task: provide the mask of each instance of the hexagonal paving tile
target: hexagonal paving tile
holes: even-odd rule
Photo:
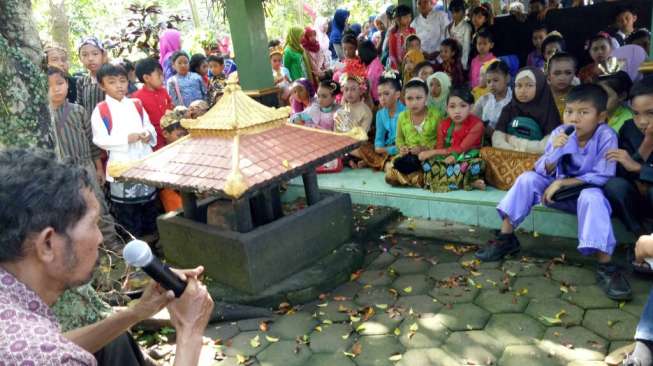
[[[464,267],[477,270],[480,269],[498,269],[501,267],[502,263],[498,261],[494,262],[482,262],[476,258],[474,253],[468,253],[459,258],[458,262]]]
[[[393,282],[391,287],[397,290],[401,296],[421,295],[426,294],[433,285],[426,275],[420,274],[418,275],[403,275],[398,278]]]
[[[434,316],[426,317],[416,317],[412,316],[405,319],[402,323],[399,329],[399,341],[407,348],[432,348],[440,346],[443,341],[450,335],[450,331]]]
[[[497,359],[501,354],[503,350],[503,346],[491,335],[485,331],[467,331],[463,332],[455,332],[447,339],[443,348],[446,352],[459,359],[459,364],[472,364],[485,365],[496,364]]]
[[[234,357],[237,355],[250,356],[255,356],[266,348],[269,344],[265,336],[265,333],[257,331],[251,331],[249,332],[243,332],[237,335],[229,341],[218,347],[218,349],[224,352],[227,356]]]
[[[514,278],[497,269],[478,269],[480,270],[471,272],[471,276],[469,278],[477,288],[486,289],[503,289],[509,287]]]
[[[363,285],[382,286],[386,286],[391,284],[396,277],[390,275],[388,271],[383,269],[381,270],[375,270],[363,271],[357,281]]]
[[[555,265],[551,271],[552,279],[569,285],[578,286],[584,286],[596,284],[595,271],[589,269],[576,266],[562,265]]]
[[[650,290],[640,291],[633,288],[633,298],[631,301],[627,302],[620,306],[622,310],[627,312],[639,318],[643,312],[644,307],[648,301],[649,297]]]
[[[495,314],[490,319],[485,329],[488,333],[492,335],[505,346],[515,345],[530,344],[540,339],[544,333],[545,327],[534,319],[524,314]]]
[[[567,362],[578,360],[583,360],[587,361],[596,360],[603,360],[604,357],[608,350],[608,342],[594,333],[580,326],[575,326],[570,328],[560,327],[556,327],[548,328],[540,344],[542,348],[556,355],[556,357]]]
[[[271,345],[257,356],[257,358],[261,366],[276,366],[280,365],[289,366],[301,366],[305,364],[312,354],[309,348],[305,345],[299,345],[294,341],[280,341]]]
[[[360,306],[355,303],[351,301],[327,301],[318,305],[322,305],[326,304],[326,306],[318,306],[315,310],[318,316],[319,321],[329,320],[333,322],[337,322],[348,321],[350,316],[348,312],[357,311]]]
[[[349,281],[339,286],[331,292],[331,298],[342,297],[350,299],[354,298],[357,293],[362,290],[363,286],[359,283],[354,281]]]
[[[429,292],[429,295],[433,297],[437,300],[444,305],[449,304],[465,303],[474,301],[479,292],[479,289],[471,287],[463,286],[465,287],[445,288],[440,288],[436,287]]]
[[[501,313],[508,313],[523,312],[529,302],[529,298],[522,296],[518,296],[513,292],[504,292],[502,293],[497,290],[482,290],[480,294],[475,298],[474,303],[494,314]]]
[[[314,327],[318,324],[318,319],[313,318],[311,314],[304,312],[298,312],[293,314],[283,316],[279,318],[271,325],[269,333],[273,336],[288,340],[295,340],[296,337],[306,335],[312,332]]]
[[[353,323],[352,325],[357,332],[363,335],[382,335],[391,334],[397,326],[401,323],[405,316],[395,312],[391,314],[387,312],[380,310],[377,307],[375,315],[366,321]]]
[[[468,303],[462,304],[455,304],[450,307],[446,306],[435,316],[440,322],[448,328],[453,331],[474,330],[483,329],[490,316],[490,313],[474,304]]]
[[[397,273],[401,275],[416,274],[422,274],[426,272],[431,268],[431,264],[425,260],[421,257],[416,258],[406,257],[405,258],[401,258],[395,261],[389,268],[393,269]]]
[[[429,270],[428,275],[436,281],[441,281],[453,276],[460,276],[458,275],[468,276],[469,272],[462,267],[459,263],[456,262],[452,263],[439,263],[435,265]]]
[[[506,273],[513,274],[517,277],[542,276],[546,271],[546,266],[544,263],[526,262],[515,260],[508,260],[503,263],[502,268]]]
[[[321,331],[315,330],[309,335],[310,339],[310,347],[313,352],[318,353],[341,353],[349,349],[355,340],[353,333],[353,328],[348,324],[322,324],[320,327]]]
[[[514,345],[506,348],[499,362],[499,365],[506,366],[522,366],[526,365],[531,366],[560,366],[561,364],[551,355],[537,346],[529,345]]]
[[[512,286],[517,293],[522,293],[526,290],[525,296],[532,298],[553,298],[560,297],[561,292],[560,289],[560,284],[543,277],[519,277]]]
[[[336,353],[331,353],[313,354],[306,362],[305,366],[332,366],[336,365],[341,366],[356,366],[354,362],[350,358],[346,356],[341,352]]]
[[[592,285],[590,286],[580,286],[575,289],[575,291],[571,291],[562,294],[562,299],[585,309],[616,308],[618,303],[606,297],[605,293],[597,286]]]
[[[532,299],[529,304],[525,312],[541,322],[544,326],[551,326],[562,325],[567,326],[576,325],[580,325],[583,319],[584,311],[583,309],[566,301],[555,298],[550,298],[546,299]]]
[[[393,255],[387,252],[382,252],[373,262],[369,264],[370,265],[366,268],[369,270],[377,270],[386,269],[398,258]]]
[[[396,301],[396,297],[390,292],[388,287],[368,287],[360,290],[356,296],[354,301],[360,305],[365,305],[386,304],[389,306],[393,305]]]
[[[638,319],[626,312],[615,309],[597,309],[595,310],[588,310],[585,315],[582,325],[588,329],[596,333],[609,341],[624,341],[632,339],[638,322]]]
[[[404,353],[402,359],[395,365],[400,366],[458,366],[460,365],[459,361],[439,348],[426,348],[422,349],[412,349]]]
[[[359,340],[362,352],[353,361],[359,366],[369,366],[392,365],[395,364],[388,359],[390,357],[398,353],[404,353],[404,348],[397,340],[395,336],[362,336]]]
[[[420,295],[416,296],[406,296],[400,297],[394,306],[400,307],[406,309],[412,309],[414,313],[419,314],[434,314],[438,312],[443,306],[440,302],[427,295]]]

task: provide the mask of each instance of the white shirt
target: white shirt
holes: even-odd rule
[[[497,101],[493,93],[489,93],[481,96],[474,107],[475,114],[485,122],[487,122],[490,127],[495,128],[502,111],[504,107],[510,103],[512,99],[512,91],[510,87],[508,87],[505,97],[501,100]]]
[[[112,124],[111,132],[110,134],[101,117],[99,109],[96,105],[91,117],[91,123],[93,135],[93,143],[102,149],[108,151],[108,165],[114,162],[128,162],[141,159],[153,152],[152,147],[156,146],[156,132],[150,121],[146,111],[143,109],[143,117],[141,122],[141,117],[132,99],[125,97],[119,101],[107,95],[105,100],[108,105],[111,116]],[[150,139],[147,144],[140,141],[132,143],[128,143],[128,135],[134,133],[141,133],[147,131],[150,135]],[[106,180],[113,183],[113,178],[107,175]]]
[[[423,51],[430,54],[439,50],[441,43],[445,36],[446,28],[449,23],[448,17],[444,12],[434,9],[425,17],[420,13],[417,14],[411,25],[416,31],[417,34],[421,41]]]
[[[468,61],[470,52],[472,32],[472,26],[466,20],[462,20],[459,24],[455,25],[453,21],[448,28],[447,26],[446,37],[448,38],[452,38],[456,40],[461,44],[462,50],[462,54],[461,61],[464,69],[467,70]]]

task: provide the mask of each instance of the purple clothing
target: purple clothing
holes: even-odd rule
[[[307,116],[305,121],[307,127],[317,128],[323,130],[334,131],[334,119],[335,113],[338,109],[340,105],[334,104],[329,108],[324,109],[320,107],[318,103],[315,102],[301,113]]]
[[[527,62],[527,66],[536,68],[543,69],[545,64],[545,61],[543,57],[540,53],[536,51],[532,51],[532,52],[528,54]]]
[[[174,29],[166,29],[161,35],[159,39],[159,55],[160,53],[159,63],[161,67],[165,69],[165,63],[171,55],[181,49],[181,34],[178,30]]]
[[[575,132],[571,135],[568,144],[558,150],[552,147],[552,141],[557,134],[564,133],[565,126],[558,127],[551,135],[544,154],[535,165],[535,171],[526,172],[519,176],[514,185],[498,205],[497,209],[502,219],[507,217],[515,229],[528,216],[533,206],[541,202],[544,192],[554,180],[574,177],[588,183],[602,186],[616,173],[616,162],[607,162],[605,155],[609,150],[617,148],[617,135],[607,124],[601,124],[584,148],[579,147]],[[600,188],[589,188],[583,190],[577,199],[553,203],[550,207],[576,214],[578,218],[578,233],[579,243],[578,250],[584,255],[590,255],[598,251],[611,255],[616,244],[611,222],[611,206]],[[546,161],[558,164],[554,174],[547,174],[545,167]],[[565,158],[565,163],[561,163],[562,156],[568,154],[569,159]]]
[[[45,304],[39,296],[0,266],[0,365],[98,365],[94,356],[64,337],[62,333],[58,322],[49,306]]]

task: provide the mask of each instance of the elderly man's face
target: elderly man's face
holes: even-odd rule
[[[73,288],[89,282],[91,280],[98,258],[98,249],[103,239],[98,226],[98,222],[100,215],[100,206],[94,194],[90,188],[83,188],[83,194],[87,207],[86,213],[82,216],[80,220],[67,230],[66,234],[56,234],[53,238],[53,242],[58,242],[60,250],[56,251],[56,257],[50,269],[50,275],[55,278],[59,278],[66,288]]]

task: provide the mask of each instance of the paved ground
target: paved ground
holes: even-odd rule
[[[607,353],[630,343],[640,314],[647,299],[650,285],[647,279],[631,278],[636,295],[631,303],[618,303],[607,299],[596,285],[593,268],[574,265],[563,258],[549,259],[515,258],[499,263],[480,264],[472,258],[472,247],[439,244],[433,241],[403,237],[384,236],[372,248],[364,270],[352,275],[352,280],[314,303],[294,308],[282,306],[283,314],[271,319],[256,319],[210,326],[206,334],[215,340],[215,361],[204,360],[203,364],[281,366],[308,365],[342,366],[395,365],[602,365]]]

